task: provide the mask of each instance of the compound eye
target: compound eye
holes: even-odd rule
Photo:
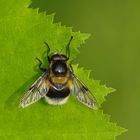
[[[61,75],[65,75],[67,72],[67,67],[65,63],[63,62],[58,62],[60,61],[56,62],[52,65],[52,72],[57,76]]]

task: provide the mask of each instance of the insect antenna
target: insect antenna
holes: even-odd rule
[[[47,56],[49,63],[50,61],[50,56],[49,58],[50,48],[47,42],[44,41],[44,43],[47,47],[48,48],[47,52]]]
[[[73,38],[73,37],[72,35],[66,47],[66,51],[67,61],[69,59],[70,55],[70,44]]]

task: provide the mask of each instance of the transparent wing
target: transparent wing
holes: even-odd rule
[[[89,90],[85,84],[81,81],[80,81],[78,77],[73,74],[73,85],[72,92],[73,94],[80,102],[93,109],[97,109],[97,102],[95,98],[91,92]]]
[[[47,83],[47,75],[49,75],[45,72],[44,74],[37,79],[25,94],[20,101],[20,106],[24,108],[36,102],[40,99],[46,95],[49,89]]]

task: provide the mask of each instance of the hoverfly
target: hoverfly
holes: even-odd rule
[[[72,35],[66,47],[66,55],[64,55],[60,53],[56,53],[54,54],[50,57],[49,55],[50,49],[49,45],[45,42],[44,42],[47,47],[48,47],[47,57],[49,62],[49,67],[47,68],[42,68],[42,64],[41,60],[37,58],[37,59],[39,62],[39,69],[43,71],[43,73],[33,84],[25,94],[21,100],[20,102],[20,106],[24,108],[36,102],[42,98],[46,98],[45,99],[48,104],[56,105],[60,105],[64,104],[68,100],[70,93],[76,97],[76,99],[87,106],[93,109],[96,109],[97,105],[96,99],[95,98],[84,83],[74,74],[71,64],[68,64],[67,61],[69,60],[70,54],[70,44],[73,38],[73,36]]]

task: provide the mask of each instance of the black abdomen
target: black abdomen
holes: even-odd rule
[[[64,98],[68,96],[69,96],[70,92],[69,88],[66,88],[59,91],[52,88],[50,88],[46,96],[52,98]]]

